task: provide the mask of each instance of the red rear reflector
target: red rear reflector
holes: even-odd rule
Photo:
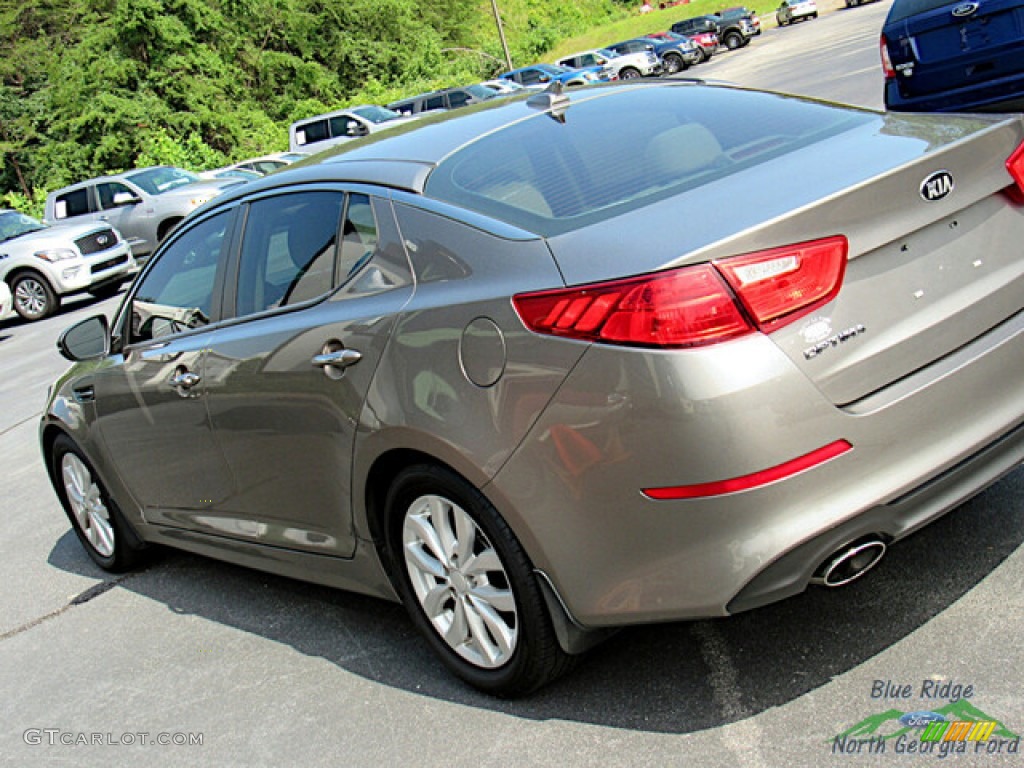
[[[617,344],[656,347],[684,347],[708,344],[750,333],[753,329],[741,313],[723,279],[710,264],[705,264],[634,278],[590,285],[514,296],[513,303],[525,325],[535,332],[584,340]]]
[[[892,79],[897,76],[892,64],[888,49],[888,43],[884,33],[880,39],[880,55],[885,79]]]
[[[513,296],[513,303],[524,324],[533,332],[595,342],[648,347],[679,348],[712,344],[746,335],[756,329],[769,333],[832,300],[841,288],[849,246],[844,236],[833,237],[627,279]]]
[[[1016,184],[1005,189],[1007,194],[1016,204],[1024,204],[1024,143],[1022,143],[1011,155],[1006,162],[1006,168]]]
[[[722,273],[761,330],[767,332],[808,313],[833,299],[840,290],[847,260],[848,242],[844,236],[835,236],[819,240],[730,258],[713,262]]]
[[[763,486],[792,476],[822,464],[852,450],[852,446],[847,440],[839,440],[800,457],[771,468],[740,477],[699,484],[649,489],[643,489],[643,494],[654,500],[671,500],[709,497],[739,492]]]

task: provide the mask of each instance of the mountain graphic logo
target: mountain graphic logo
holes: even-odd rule
[[[874,738],[884,740],[894,739],[907,734],[917,734],[920,730],[919,726],[904,725],[902,719],[913,713],[905,712],[894,708],[865,718],[833,738],[840,740],[845,739]],[[958,700],[930,711],[930,713],[943,716],[946,721],[973,722],[984,721],[997,723],[996,727],[990,736],[1006,739],[1018,739],[1020,734],[1015,733],[999,720],[987,714],[966,700]]]

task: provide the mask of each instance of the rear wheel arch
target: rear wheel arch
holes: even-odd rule
[[[172,230],[182,221],[184,217],[177,216],[179,217],[171,217],[162,221],[158,227],[157,234],[158,243],[163,241]]]

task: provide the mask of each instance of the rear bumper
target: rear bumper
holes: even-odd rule
[[[1019,361],[1024,358],[1024,316],[1022,312],[956,352],[845,409],[829,403],[768,338],[758,335],[709,348],[670,353],[590,348],[516,453],[485,489],[521,540],[536,567],[546,573],[570,613],[585,628],[724,615],[799,593],[828,553],[868,532],[897,540],[942,515],[1016,466],[1024,456],[1024,380]],[[742,491],[700,498],[654,501],[642,490],[738,478],[783,464],[839,440],[847,440],[854,449],[802,472]]]
[[[902,95],[897,81],[892,79],[886,81],[884,93],[885,107],[892,111],[925,112],[1013,112],[1024,111],[1024,73],[1012,76],[956,89],[914,97],[907,97]]]
[[[889,542],[901,539],[947,512],[1024,463],[1024,426],[1020,426],[955,467],[890,503],[877,506],[797,547],[763,570],[726,605],[728,613],[737,613],[762,606],[802,592],[808,585],[812,576],[829,556],[850,543],[870,537],[877,537]]]

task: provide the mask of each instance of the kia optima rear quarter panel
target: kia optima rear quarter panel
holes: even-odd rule
[[[785,553],[873,509],[883,509],[882,537],[898,539],[971,495],[999,475],[978,471],[941,500],[898,520],[884,512],[885,507],[944,474],[1024,422],[1024,389],[1018,386],[1024,345],[1024,318],[1018,317],[902,386],[850,410],[834,406],[767,336],[756,334],[708,347],[669,351],[648,351],[593,344],[487,492],[520,533],[535,565],[548,574],[572,615],[586,627],[723,615],[731,599],[757,574]]]
[[[563,286],[549,250],[541,239],[521,233],[519,239],[509,239],[456,220],[453,211],[440,212],[397,202],[394,209],[415,275],[416,291],[400,317],[367,395],[363,426],[357,436],[355,477],[365,479],[380,456],[397,449],[420,451],[448,464],[475,484],[484,485],[509,457],[587,346],[567,345],[529,333],[516,315],[509,297],[518,291]],[[356,488],[357,499],[363,497],[361,488]]]

